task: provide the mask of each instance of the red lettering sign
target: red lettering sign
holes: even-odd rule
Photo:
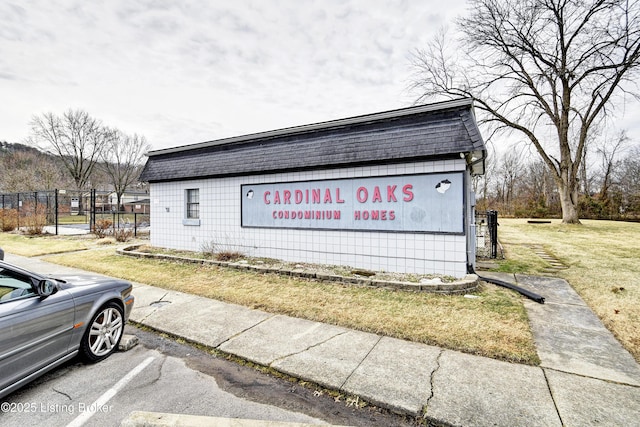
[[[397,185],[388,185],[387,188],[387,202],[397,202],[397,200],[394,193],[397,187]]]
[[[356,194],[357,200],[361,203],[365,203],[368,199],[368,190],[364,187],[359,187],[357,190]]]
[[[382,202],[382,199],[380,190],[379,186],[375,186],[374,189],[372,198],[372,202]]]
[[[412,184],[407,184],[403,186],[403,194],[405,195],[402,199],[406,202],[413,200],[414,195],[412,191],[413,187]]]

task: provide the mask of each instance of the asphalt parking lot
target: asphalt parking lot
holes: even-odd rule
[[[307,422],[315,421],[311,417],[265,404],[257,403],[238,397],[221,389],[214,378],[188,366],[185,359],[139,345],[126,352],[118,352],[98,364],[85,364],[75,360],[53,371],[20,390],[4,398],[0,404],[0,419],[3,426],[22,427],[26,424],[44,426],[117,426],[133,411],[153,411],[278,421]],[[188,346],[180,350],[184,358],[191,354]]]
[[[117,426],[135,411],[143,411],[257,420],[268,422],[282,422],[363,426],[411,426],[413,421],[373,407],[359,409],[325,393],[320,393],[284,379],[265,374],[252,368],[215,356],[157,333],[142,330],[129,325],[126,332],[139,338],[140,344],[126,352],[118,352],[102,362],[88,365],[76,360],[67,363],[0,401],[0,422],[3,427],[22,427],[26,424],[44,426]]]

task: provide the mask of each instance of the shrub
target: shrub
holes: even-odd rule
[[[255,246],[246,241],[242,235],[234,235],[230,233],[223,233],[225,234],[213,236],[210,240],[206,241],[200,245],[201,252],[207,257],[212,258],[218,261],[236,261],[250,255],[243,251],[245,248]]]
[[[0,215],[0,227],[3,232],[8,232],[12,231],[16,229],[18,224],[18,214],[16,209],[3,209]]]
[[[121,228],[114,229],[113,234],[117,242],[126,242],[130,240],[133,236],[134,232],[133,228],[128,227],[126,228],[123,227]]]
[[[108,219],[100,219],[95,222],[94,229],[93,231],[96,236],[101,239],[105,237],[110,234],[111,234],[113,225],[112,221]]]
[[[38,235],[42,234],[45,227],[47,223],[46,210],[44,206],[38,205],[34,212],[27,211],[24,217],[24,222],[26,233],[30,235]]]
[[[242,253],[233,251],[221,251],[223,252],[219,252],[215,253],[214,258],[215,260],[220,261],[231,262],[239,260],[245,257]]]

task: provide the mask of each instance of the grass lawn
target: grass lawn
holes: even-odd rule
[[[562,225],[559,220],[553,220],[551,224],[529,224],[523,219],[511,219],[499,218],[499,239],[504,246],[507,260],[501,263],[501,270],[540,275],[548,264],[532,251],[529,245],[540,245],[549,253],[570,268],[553,273],[567,280],[618,339],[632,354],[640,362],[640,223],[586,220],[582,220],[582,225]]]
[[[32,256],[40,256],[49,254],[82,250],[96,244],[96,239],[89,239],[85,237],[80,238],[76,236],[29,236],[13,233],[6,233],[2,232],[0,235],[0,248],[4,248],[5,252],[10,252],[18,255],[31,257]]]
[[[59,224],[87,224],[89,223],[89,219],[88,215],[59,215],[58,220]]]
[[[263,310],[337,325],[509,361],[530,364],[539,363],[521,296],[511,291],[488,284],[483,290],[474,294],[479,298],[470,298],[403,291],[360,287],[348,285],[310,281],[272,274],[263,274],[213,266],[204,266],[177,262],[134,258],[117,255],[113,247],[103,247],[94,250],[47,256],[48,261],[59,263],[164,288],[182,291]],[[37,253],[44,253],[49,246],[57,246],[59,242],[49,237],[33,238],[40,242],[41,248],[32,248]],[[0,233],[0,246],[10,252],[23,244],[15,239],[5,240],[5,235]]]
[[[100,246],[95,239],[56,236],[30,237],[0,232],[0,248],[27,257],[93,248],[101,249],[47,256],[47,260],[170,289],[174,289],[277,313],[315,320],[505,360],[531,364],[539,363],[520,296],[510,291],[490,285],[485,286],[476,299],[322,283],[272,275],[266,275],[223,268],[117,256],[113,247]],[[499,262],[499,271],[544,275],[549,264],[534,252],[530,245],[539,245],[570,268],[553,273],[567,280],[635,358],[640,362],[640,223],[583,220],[581,225],[562,225],[558,219],[549,224],[528,224],[526,220],[500,218],[499,237],[505,251],[506,259]]]

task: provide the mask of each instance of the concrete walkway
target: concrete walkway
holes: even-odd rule
[[[525,304],[542,367],[573,374],[627,384],[640,386],[640,370],[634,358],[628,353],[575,291],[565,280],[548,277],[537,277],[501,273],[482,273],[486,277],[492,277],[512,283],[526,289],[545,296],[545,304],[538,304],[526,298]]]
[[[437,423],[466,426],[640,426],[640,367],[610,334],[563,279],[500,275],[500,279],[515,282],[545,296],[547,305],[525,301],[542,363],[540,367],[525,366],[300,319],[270,313],[138,283],[134,290],[136,301],[130,320],[275,369],[286,374],[350,394],[400,413],[426,418]],[[79,272],[38,260],[7,255],[7,261],[43,273]]]

